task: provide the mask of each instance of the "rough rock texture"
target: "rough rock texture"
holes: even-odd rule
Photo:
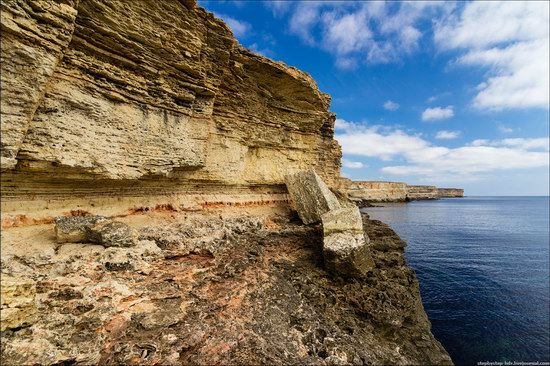
[[[222,202],[285,202],[284,175],[312,167],[328,182],[335,182],[339,175],[340,147],[333,138],[335,115],[329,111],[330,97],[319,91],[313,79],[302,71],[251,53],[238,44],[227,25],[190,1],[57,0],[12,0],[2,2],[2,147],[2,209],[7,225],[19,215],[38,220],[76,208],[98,214],[121,214],[132,208],[170,204],[192,206]]]
[[[36,281],[36,304],[39,315],[31,326],[5,331],[2,335],[1,362],[10,365],[92,364],[157,365],[201,364],[416,364],[451,364],[448,355],[430,333],[430,324],[423,310],[415,274],[406,264],[403,254],[404,243],[384,224],[364,218],[366,232],[371,239],[375,266],[371,274],[363,279],[347,280],[329,275],[323,265],[321,230],[314,226],[305,226],[276,217],[259,220],[255,218],[217,219],[209,217],[183,220],[179,215],[169,226],[155,214],[146,214],[142,219],[150,225],[140,231],[141,240],[136,248],[104,248],[98,245],[65,244],[55,252],[44,248],[57,245],[51,235],[52,225],[8,229],[2,233],[4,255],[19,253],[15,258],[2,257],[2,275],[24,276]],[[40,251],[17,253],[17,241],[32,236],[34,245],[44,246]],[[114,252],[131,258],[116,265],[107,265]],[[215,233],[201,245],[196,239],[205,232]]]
[[[325,266],[328,270],[336,274],[346,277],[365,277],[369,271],[373,270],[374,264],[371,254],[371,249],[368,245],[369,239],[364,233],[363,228],[363,224],[359,208],[354,207],[350,208],[344,208],[330,211],[322,215],[323,237],[323,254]]]
[[[36,286],[34,281],[28,278],[17,276],[2,275],[0,283],[1,304],[0,315],[0,331],[4,331],[7,329],[15,329],[32,324],[35,320],[36,310],[35,300],[36,290]]]
[[[125,223],[113,221],[103,216],[62,216],[54,218],[56,239],[58,243],[92,243],[101,245],[105,247],[130,247],[135,245],[136,239],[136,233]]]
[[[80,243],[89,242],[88,233],[88,228],[102,222],[109,222],[110,220],[104,216],[62,216],[54,218],[55,225],[54,230],[56,237],[57,243]]]
[[[314,170],[308,170],[288,175],[285,179],[287,188],[300,218],[306,224],[316,223],[321,221],[321,216],[331,210],[339,209],[341,206],[337,198]]]

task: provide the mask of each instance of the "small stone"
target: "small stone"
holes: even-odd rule
[[[309,224],[321,221],[321,215],[331,210],[339,209],[341,206],[337,198],[313,169],[285,176],[286,185],[290,195],[295,203],[298,214],[304,224]]]

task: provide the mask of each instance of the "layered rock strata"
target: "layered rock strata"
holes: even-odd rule
[[[456,188],[438,188],[434,186],[420,185],[409,185],[405,183],[399,182],[367,181],[352,181],[343,177],[338,184],[339,190],[346,194],[350,199],[360,205],[370,202],[402,202],[416,200],[425,200],[452,197],[464,197],[464,190]]]
[[[313,167],[328,182],[334,182],[339,176],[340,148],[333,138],[334,114],[328,111],[330,96],[319,91],[311,76],[296,69],[254,54],[240,46],[224,23],[190,1],[73,0],[60,2],[52,0],[11,0],[2,3],[2,147],[2,209],[7,226],[19,214],[36,221],[75,209],[108,215],[125,213],[128,209],[168,205],[189,207],[227,203],[246,204],[287,202],[284,175]]]

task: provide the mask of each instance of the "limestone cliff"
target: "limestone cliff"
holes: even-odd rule
[[[2,143],[1,147],[3,212],[11,215],[43,211],[61,212],[69,206],[99,212],[112,209],[112,197],[116,195],[120,212],[135,206],[153,206],[157,204],[190,205],[225,201],[242,203],[286,199],[281,183],[287,173],[313,167],[329,183],[339,176],[340,147],[333,138],[334,114],[328,111],[330,96],[319,91],[313,79],[299,70],[251,53],[240,46],[224,23],[190,1],[54,0],[10,0],[2,3]]]
[[[464,190],[456,188],[438,188],[434,186],[420,185],[409,185],[405,183],[399,182],[369,181],[352,181],[345,178],[341,178],[338,185],[340,191],[344,192],[350,199],[360,204],[363,202],[401,202],[417,200],[426,200],[453,197],[464,197]]]

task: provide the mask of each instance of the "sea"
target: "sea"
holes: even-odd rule
[[[409,264],[415,271],[419,280],[424,307],[432,324],[432,333],[443,344],[456,365],[476,365],[488,362],[548,364],[550,360],[549,347],[550,340],[549,249],[549,197],[466,197],[404,203],[381,203],[382,207],[363,208],[372,218],[388,223],[408,244],[405,253]]]

